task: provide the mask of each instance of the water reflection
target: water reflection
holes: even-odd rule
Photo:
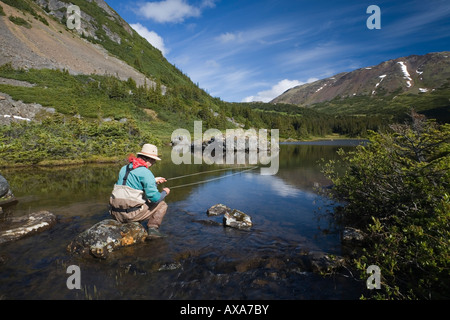
[[[119,170],[123,163],[62,168],[1,170],[19,201],[14,213],[17,216],[41,210],[51,211],[58,216],[59,222],[54,228],[41,234],[0,246],[0,298],[43,299],[316,299],[358,298],[360,294],[359,284],[345,277],[325,278],[310,272],[302,254],[314,249],[340,255],[341,250],[338,232],[324,213],[334,205],[315,192],[317,187],[330,184],[320,172],[317,160],[335,158],[338,145],[281,145],[279,173],[274,176],[261,176],[258,169],[239,173],[247,165],[175,165],[170,162],[170,148],[163,149],[162,161],[152,168],[154,175],[168,178],[187,176],[167,183],[169,187],[192,184],[186,187],[174,188],[167,199],[170,208],[161,228],[168,237],[161,240],[119,250],[109,260],[81,259],[67,254],[66,246],[76,235],[103,219],[108,218],[107,209],[108,199]],[[223,227],[221,217],[208,217],[205,212],[211,205],[222,203],[245,212],[252,217],[254,226],[249,232]],[[71,264],[78,264],[83,272],[84,291],[70,292],[65,285],[67,277],[65,268]],[[191,184],[213,179],[210,183]]]

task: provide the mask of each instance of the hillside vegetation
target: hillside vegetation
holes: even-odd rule
[[[264,103],[226,103],[217,98],[200,97],[197,90],[168,90],[164,96],[159,87],[137,86],[133,79],[123,81],[111,76],[87,75],[71,75],[66,70],[32,69],[14,69],[9,63],[0,67],[0,77],[28,82],[34,86],[20,86],[0,84],[0,91],[8,94],[15,100],[21,100],[25,103],[36,103],[55,110],[55,114],[42,111],[32,124],[23,122],[1,127],[3,138],[0,146],[2,151],[8,153],[2,159],[2,165],[20,164],[37,164],[48,163],[48,160],[74,160],[93,161],[100,158],[104,160],[108,157],[124,156],[132,150],[146,142],[152,142],[159,145],[169,142],[172,132],[179,127],[193,132],[193,122],[200,119],[203,123],[203,130],[214,128],[221,130],[236,128],[236,124],[242,124],[243,128],[279,129],[281,139],[304,139],[323,136],[335,133],[355,137],[365,136],[367,129],[377,130],[383,127],[383,118],[336,117],[291,105],[275,105]],[[71,144],[83,152],[74,151],[65,147]],[[115,153],[110,152],[111,145],[115,147]],[[29,134],[34,137],[32,143]]]
[[[425,115],[430,118],[435,118],[441,123],[446,123],[450,122],[450,81],[440,88],[433,91],[416,94],[407,93],[399,94],[394,93],[389,95],[377,95],[375,98],[363,95],[359,96],[343,98],[338,97],[328,101],[314,104],[310,107],[317,111],[329,114],[344,115],[355,115],[357,114],[366,116],[379,115],[383,115],[390,118],[392,123],[404,120],[407,116],[409,110],[413,108],[418,112]]]
[[[362,229],[366,236],[362,252],[355,256],[352,265],[359,270],[362,279],[367,279],[366,269],[371,265],[377,265],[381,270],[381,290],[374,290],[370,296],[382,299],[448,299],[450,295],[450,287],[448,282],[450,245],[450,124],[438,124],[432,120],[428,120],[422,115],[412,112],[408,123],[390,125],[390,130],[384,134],[372,132],[369,138],[370,142],[367,146],[358,146],[353,152],[340,152],[342,165],[347,169],[340,175],[336,161],[331,161],[324,166],[324,173],[335,183],[331,193],[334,198],[346,204],[336,212],[342,223]]]
[[[203,130],[214,128],[221,130],[240,127],[245,128],[279,129],[281,139],[297,140],[324,137],[332,134],[347,137],[366,137],[367,130],[382,131],[398,114],[402,115],[409,107],[407,100],[402,108],[402,100],[395,100],[396,105],[390,111],[381,109],[386,106],[380,99],[374,108],[363,99],[354,105],[346,104],[341,108],[348,108],[349,112],[334,112],[336,105],[345,102],[337,99],[327,102],[334,105],[317,106],[313,109],[282,103],[230,103],[209,95],[181,71],[169,63],[160,52],[139,35],[116,13],[103,0],[87,1],[79,0],[39,1],[42,7],[31,0],[5,0],[1,2],[16,9],[15,14],[5,14],[13,11],[9,6],[6,12],[0,4],[1,22],[19,14],[31,26],[18,24],[15,28],[38,31],[50,27],[56,22],[60,24],[59,34],[69,33],[70,38],[81,37],[94,44],[104,47],[109,53],[137,69],[150,80],[140,84],[132,77],[125,80],[114,74],[76,74],[66,69],[16,67],[10,62],[0,65],[0,78],[27,81],[31,86],[0,84],[0,93],[8,94],[16,101],[35,103],[54,109],[55,113],[43,112],[34,119],[35,123],[19,122],[1,128],[3,136],[0,145],[3,157],[0,165],[31,164],[41,164],[50,161],[88,161],[125,156],[129,151],[146,142],[152,142],[160,145],[169,143],[173,130],[183,128],[193,132],[193,121],[203,120]],[[78,5],[83,13],[83,29],[79,31],[66,29],[65,10],[70,3]],[[423,94],[423,104],[427,104],[429,95],[436,95],[436,101],[442,101],[447,93],[443,92],[441,97],[435,93]],[[33,138],[34,143],[27,142],[27,130],[42,139]],[[110,153],[110,147],[114,145],[117,153]],[[71,143],[73,148],[65,149]],[[42,37],[49,36],[45,33],[41,33]]]
[[[274,103],[289,103],[336,115],[358,115],[363,116],[382,115],[388,118],[391,123],[404,120],[411,107],[418,112],[437,119],[441,123],[450,121],[450,52],[435,52],[422,55],[412,55],[382,62],[377,65],[340,73],[330,77],[295,87],[288,90],[273,100]]]

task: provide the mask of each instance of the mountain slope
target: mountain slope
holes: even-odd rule
[[[14,67],[37,68],[52,68],[65,69],[74,74],[107,74],[116,76],[120,79],[125,80],[132,77],[138,85],[156,83],[160,82],[163,87],[187,87],[191,89],[197,86],[188,77],[166,60],[162,53],[136,32],[103,0],[1,0],[0,4],[6,15],[0,18],[0,31],[2,42],[0,50],[0,65],[11,61]],[[69,30],[66,25],[68,12],[67,8],[71,5],[79,6],[81,13],[81,28]],[[10,17],[18,17],[26,21],[29,26],[19,25],[10,21]]]
[[[0,84],[0,90],[4,98],[10,96],[12,100],[41,104],[64,114],[73,114],[78,112],[82,117],[104,117],[120,110],[114,117],[117,120],[124,115],[147,125],[151,120],[159,119],[150,125],[152,132],[165,131],[164,135],[199,118],[214,124],[218,122],[215,118],[224,117],[223,104],[220,100],[212,97],[192,82],[190,78],[168,62],[158,49],[154,48],[149,42],[135,31],[112,9],[102,0],[0,0],[0,70],[7,83],[13,79],[32,83],[37,86],[30,88],[22,88]],[[67,9],[70,4],[79,6],[81,13],[81,28],[70,30],[67,26]],[[66,74],[48,73],[49,69],[61,70],[71,75],[70,87],[65,87]],[[232,126],[231,122],[220,122],[221,127]],[[51,74],[63,82],[59,83],[51,80]],[[109,77],[117,78],[128,83],[119,83]],[[32,69],[40,71],[27,73],[21,72]],[[87,91],[93,101],[86,98]],[[54,90],[52,96],[47,88]],[[60,95],[69,90],[70,94]]]
[[[6,16],[19,17],[27,21],[31,27],[27,28],[16,24],[6,18],[0,19],[0,32],[2,40],[2,46],[0,46],[0,65],[10,62],[14,67],[27,69],[31,68],[40,69],[44,68],[55,69],[66,69],[72,74],[97,74],[102,75],[107,74],[116,76],[123,80],[133,78],[137,84],[143,85],[146,80],[150,84],[150,78],[112,55],[102,47],[77,36],[63,25],[44,12],[39,14],[46,19],[48,26],[40,20],[33,19],[30,13],[8,5],[4,1],[0,1]],[[49,1],[47,7],[54,8],[59,5],[63,8],[69,4],[58,1]],[[38,14],[39,10],[36,6],[33,11]],[[46,3],[41,0],[40,3]]]
[[[450,52],[440,52],[423,55],[413,55],[387,61],[374,66],[358,69],[351,72],[344,72],[331,77],[307,84],[295,87],[285,92],[273,100],[272,103],[289,103],[304,106],[327,109],[324,107],[339,104],[343,106],[350,106],[359,101],[363,101],[367,104],[382,102],[386,105],[390,101],[400,96],[419,96],[426,93],[430,94],[447,89],[450,82]],[[353,110],[348,113],[365,113],[364,110]],[[335,108],[334,111],[343,111]]]

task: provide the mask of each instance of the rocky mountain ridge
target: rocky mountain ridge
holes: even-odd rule
[[[340,73],[328,78],[299,86],[290,89],[271,101],[273,103],[289,103],[304,106],[308,106],[337,98],[345,98],[357,96],[365,96],[369,97],[378,96],[383,96],[395,93],[407,93],[416,94],[430,92],[448,83],[450,79],[450,52],[439,52],[423,55],[414,55],[399,58],[383,62],[377,65],[358,69],[353,71]]]

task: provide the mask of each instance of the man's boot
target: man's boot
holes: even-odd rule
[[[152,239],[162,238],[165,237],[158,229],[159,228],[153,227],[148,227],[148,231],[147,229],[148,234],[147,239],[151,240]]]

